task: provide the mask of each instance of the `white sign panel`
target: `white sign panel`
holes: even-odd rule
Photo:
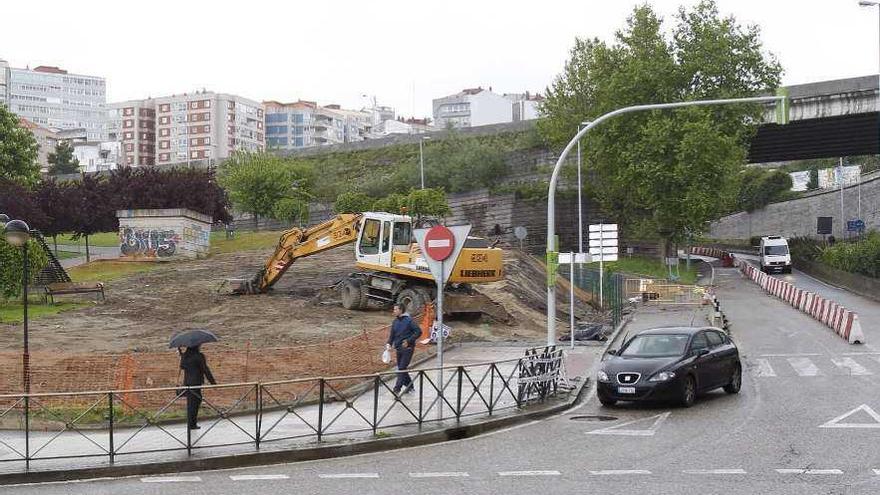
[[[591,248],[594,247],[618,247],[618,238],[613,238],[609,239],[591,239],[589,244]]]
[[[594,256],[602,254],[608,255],[611,254],[617,254],[617,247],[590,247],[589,251],[591,256]]]
[[[427,264],[435,281],[442,280],[447,281],[457,261],[459,255],[466,241],[468,235],[471,229],[471,225],[448,226],[455,239],[455,244],[451,254],[444,262],[435,261],[425,254],[427,247],[425,244],[425,238],[429,229],[415,229],[413,233],[422,252],[422,256]]]
[[[586,253],[559,253],[559,264],[568,264],[572,263],[572,254],[574,257],[574,264],[580,264],[589,263],[592,261],[590,255]]]
[[[618,224],[592,224],[588,227],[590,232],[597,232],[601,231],[605,232],[618,231]]]
[[[593,232],[589,233],[589,237],[591,240],[596,239],[618,239],[617,231],[612,232]]]
[[[605,262],[609,262],[618,261],[618,255],[616,254],[605,254],[601,256],[601,261]],[[598,256],[593,256],[593,258],[592,258],[594,262],[599,261],[600,261],[600,257]]]

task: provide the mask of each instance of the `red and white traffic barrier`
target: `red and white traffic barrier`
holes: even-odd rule
[[[770,276],[744,260],[734,257],[734,265],[738,267],[743,275],[750,279],[768,293],[781,299],[829,327],[838,335],[852,344],[866,342],[857,314],[836,302],[816,294],[797,287],[786,281]]]

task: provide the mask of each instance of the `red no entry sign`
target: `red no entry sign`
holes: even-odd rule
[[[439,225],[430,228],[425,236],[425,245],[426,255],[436,261],[442,261],[449,257],[452,253],[455,245],[454,235],[446,226]]]

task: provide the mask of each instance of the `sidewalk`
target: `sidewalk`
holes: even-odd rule
[[[495,367],[480,364],[521,358],[528,347],[469,345],[456,348],[445,354],[444,366],[462,367],[459,374],[456,369],[444,369],[445,394],[449,403],[443,404],[441,420],[437,390],[431,384],[437,372],[427,371],[417,379],[415,392],[396,400],[391,391],[393,374],[386,377],[387,384],[375,388],[372,380],[360,394],[332,389],[330,380],[324,393],[337,399],[320,407],[316,404],[300,405],[296,399],[279,402],[284,408],[264,412],[260,424],[254,414],[201,419],[202,430],[192,431],[192,456],[187,456],[187,429],[183,423],[152,424],[139,428],[116,428],[112,438],[108,430],[75,430],[76,424],[54,431],[31,431],[29,450],[32,457],[28,479],[38,480],[49,471],[92,470],[110,467],[109,453],[112,441],[116,467],[173,462],[164,471],[190,470],[177,463],[193,462],[202,469],[217,465],[206,461],[224,458],[236,465],[228,456],[245,457],[249,455],[316,449],[337,449],[331,453],[315,454],[319,457],[345,455],[356,442],[386,443],[388,448],[407,446],[407,440],[435,432],[447,432],[431,440],[417,440],[411,444],[428,443],[453,437],[449,429],[498,419],[532,415],[537,410],[568,404],[573,397],[565,393],[544,403],[519,409],[515,407],[519,379],[515,361],[502,362]],[[0,478],[25,471],[25,463],[15,451],[25,453],[25,436],[23,430],[0,431],[0,462],[0,474]],[[578,392],[602,350],[598,345],[565,349],[567,375]],[[211,390],[206,388],[202,414],[211,413]],[[281,397],[284,391],[264,383],[263,401],[274,391]],[[414,369],[427,370],[438,365],[435,357]],[[44,458],[84,454],[97,456],[61,459]],[[117,475],[96,472],[77,477]],[[457,421],[454,411],[461,408],[461,418]],[[254,445],[257,435],[260,439],[259,449]],[[486,404],[493,404],[491,415]],[[245,398],[253,404],[254,396]],[[417,421],[420,415],[423,420],[420,426]],[[321,442],[316,436],[320,428]],[[263,464],[274,461],[262,459]],[[460,403],[456,402],[460,390]]]
[[[59,260],[63,268],[69,268],[81,265],[86,264],[85,247],[77,245],[64,245],[58,244],[58,252],[65,252],[80,253],[81,256]],[[96,247],[92,246],[89,249],[90,260],[105,259],[114,259],[120,257],[120,251],[119,247]]]

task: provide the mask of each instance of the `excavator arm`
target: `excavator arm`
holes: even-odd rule
[[[244,294],[264,293],[281,278],[295,260],[316,254],[356,241],[358,233],[358,229],[362,214],[341,214],[323,223],[306,229],[292,228],[282,233],[274,253],[252,279],[233,289],[233,293]]]

